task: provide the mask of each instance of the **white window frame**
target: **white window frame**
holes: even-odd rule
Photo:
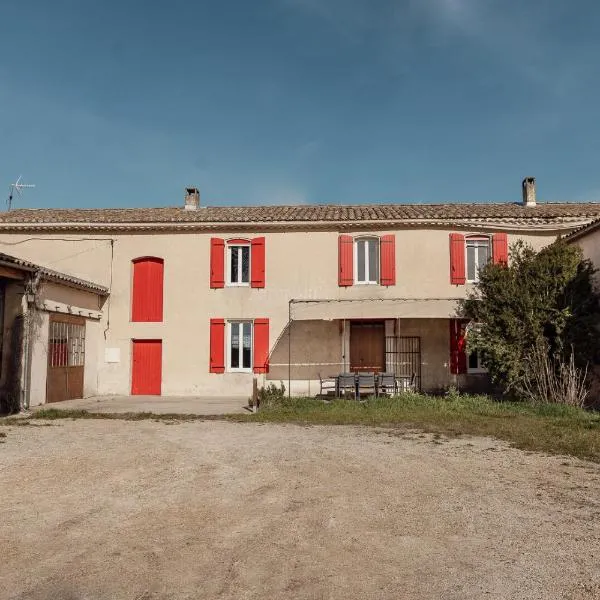
[[[227,321],[226,325],[226,360],[227,372],[238,373],[253,373],[253,368],[254,334],[254,324],[252,320],[243,319],[237,320],[233,320]],[[232,324],[241,325],[247,323],[249,323],[251,327],[250,352],[250,367],[232,367],[231,364],[232,344]],[[240,362],[242,361],[243,351],[242,353],[243,343],[243,330],[240,339],[241,344],[240,349]]]
[[[485,236],[467,236],[465,242],[465,259],[466,281],[469,283],[477,283],[479,280],[479,270],[485,266],[484,264],[479,264],[479,253],[475,252],[475,279],[468,279],[469,270],[468,255],[468,247],[473,246],[477,248],[487,246],[488,248],[488,260],[487,265],[492,259],[492,250],[490,237]]]
[[[226,285],[229,287],[246,287],[250,286],[251,274],[252,251],[250,242],[245,242],[241,243],[226,243],[227,269]],[[231,281],[231,271],[232,253],[234,249],[242,248],[243,247],[249,247],[248,282],[240,281],[242,273],[241,251],[238,259],[238,281]]]
[[[354,275],[354,281],[355,285],[379,285],[381,274],[381,241],[379,237],[375,236],[362,236],[354,238],[353,243]],[[358,246],[360,241],[373,242],[377,243],[377,260],[379,275],[377,280],[371,280],[369,269],[369,244],[365,244],[365,273],[366,277],[364,281],[358,280]]]
[[[473,352],[467,352],[467,371],[469,374],[484,373],[488,372],[487,368],[482,364],[482,359],[481,354],[478,350]],[[470,356],[475,352],[477,356],[477,367],[470,367]]]
[[[482,356],[480,351],[468,352],[468,342],[467,340],[466,358],[467,366],[467,373],[471,374],[484,373],[488,372],[487,368],[482,364]],[[478,331],[481,325],[480,323],[471,323],[467,326],[466,335],[468,336],[469,331],[472,330]],[[477,367],[470,367],[470,356],[476,352],[477,358]]]

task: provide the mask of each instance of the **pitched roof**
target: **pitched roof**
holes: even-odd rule
[[[576,229],[567,235],[564,239],[570,242],[585,236],[600,228],[600,217],[587,224],[581,226]]]
[[[230,223],[337,221],[356,221],[440,219],[557,219],[575,217],[600,217],[600,203],[540,203],[533,207],[526,207],[519,203],[485,203],[469,204],[456,203],[452,204],[384,204],[362,205],[309,205],[200,207],[196,210],[186,210],[180,207],[152,208],[55,209],[18,209],[0,214],[0,223],[38,223],[42,224],[65,223],[167,223],[173,222]]]
[[[13,256],[2,253],[0,253],[0,264],[8,265],[19,270],[35,273],[39,273],[40,277],[45,280],[52,281],[64,284],[70,287],[91,291],[104,296],[109,294],[108,288],[89,281],[78,278],[59,272]]]
[[[481,227],[510,226],[521,229],[572,229],[600,217],[600,203],[539,203],[534,207],[526,207],[519,203],[498,204],[482,203],[473,204],[456,203],[452,204],[402,204],[334,205],[246,206],[215,206],[201,207],[196,210],[186,210],[182,207],[146,208],[60,209],[18,209],[0,214],[0,231],[29,230],[164,230],[205,230],[286,227],[321,229],[334,227],[353,228],[379,228],[397,224],[416,226],[422,223],[433,225],[461,225],[476,224]]]

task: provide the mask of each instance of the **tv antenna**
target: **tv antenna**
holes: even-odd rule
[[[12,202],[15,190],[21,198],[22,194],[22,190],[31,188],[35,188],[35,184],[29,184],[21,183],[22,175],[20,175],[15,183],[10,184],[9,189],[9,195],[7,205],[8,203],[8,211],[10,211],[12,206]]]

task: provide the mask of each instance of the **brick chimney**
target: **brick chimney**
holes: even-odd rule
[[[522,183],[522,190],[523,206],[530,207],[536,207],[536,196],[535,177],[526,177]]]
[[[200,203],[200,191],[196,188],[186,188],[185,202],[184,206],[185,210],[198,210]]]

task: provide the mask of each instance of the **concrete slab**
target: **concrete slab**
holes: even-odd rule
[[[107,413],[150,412],[158,414],[173,413],[181,414],[216,415],[242,413],[247,412],[247,398],[239,397],[178,397],[156,396],[98,396],[81,399],[70,400],[32,407],[33,411],[49,408],[65,410],[86,410],[90,412]]]

